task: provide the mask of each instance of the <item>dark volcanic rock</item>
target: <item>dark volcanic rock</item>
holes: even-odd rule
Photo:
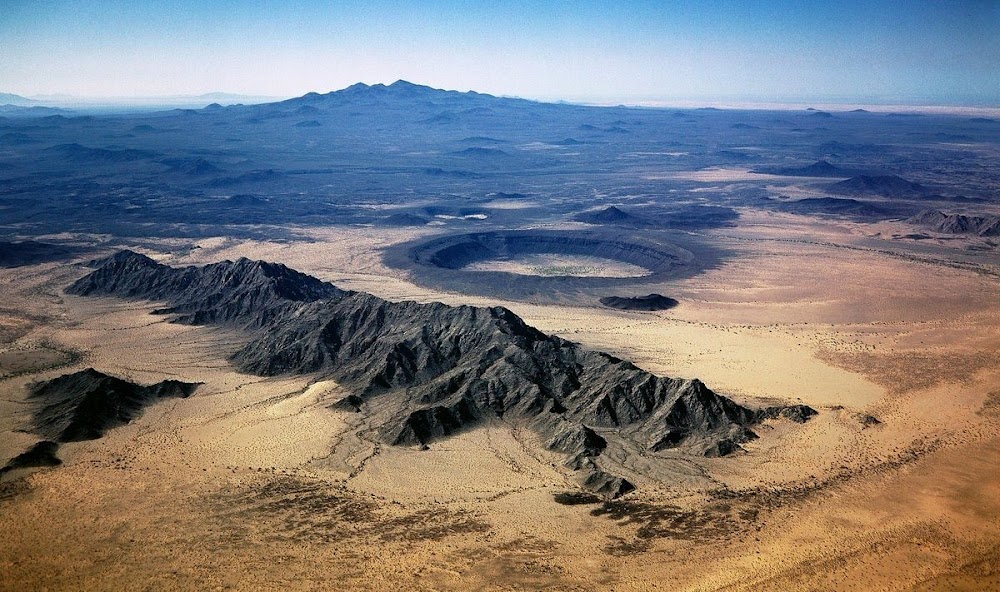
[[[220,169],[213,164],[206,160],[201,158],[173,158],[160,161],[163,164],[168,166],[172,172],[176,172],[192,176],[198,176],[211,174],[220,172]]]
[[[855,199],[826,197],[822,198],[808,198],[791,201],[766,200],[768,206],[779,210],[791,213],[805,215],[815,214],[845,216],[861,219],[886,219],[894,217],[901,213],[895,209]]]
[[[812,164],[798,167],[783,167],[779,166],[761,167],[752,170],[751,172],[766,174],[788,176],[819,177],[849,177],[862,174],[862,171],[838,167],[825,160],[820,160]]]
[[[11,460],[0,470],[0,474],[19,468],[56,466],[62,463],[56,454],[61,443],[98,439],[107,431],[130,422],[142,414],[145,407],[165,398],[187,398],[200,384],[168,380],[148,386],[144,386],[110,376],[91,368],[34,384],[29,387],[28,402],[34,406],[31,428],[33,432],[45,438]]]
[[[739,217],[738,212],[728,207],[696,205],[669,208],[657,207],[647,207],[631,208],[628,212],[614,206],[599,210],[594,210],[580,213],[574,216],[575,221],[596,225],[622,226],[634,228],[665,228],[691,230],[696,229],[730,226]]]
[[[48,467],[61,465],[62,461],[56,456],[59,446],[57,442],[46,440],[38,442],[26,451],[13,458],[4,466],[0,470],[0,475],[13,470],[23,468]]]
[[[0,241],[0,268],[9,268],[68,259],[76,254],[76,249],[53,244],[33,241],[10,242]]]
[[[921,185],[894,175],[860,175],[843,181],[829,185],[828,188],[831,192],[843,195],[873,195],[885,197],[920,197],[926,194],[925,188]]]
[[[539,332],[507,309],[386,301],[368,294],[348,292],[280,265],[244,260],[177,269],[160,265],[141,255],[123,251],[66,290],[72,294],[103,295],[166,301],[177,322],[224,325],[247,331],[248,343],[231,358],[240,369],[257,374],[317,373],[354,388],[355,396],[336,405],[355,410],[377,396],[381,408],[393,410],[380,428],[383,439],[390,444],[424,445],[496,418],[524,424],[541,435],[550,449],[570,455],[569,465],[587,473],[583,478],[592,489],[616,496],[633,486],[595,465],[609,438],[623,438],[651,452],[674,448],[698,454],[727,454],[755,436],[750,428],[761,420],[782,415],[807,416],[814,411],[800,406],[751,410],[713,392],[699,381],[658,377],[614,356],[587,350],[566,340]]]
[[[59,156],[64,159],[79,163],[105,163],[116,164],[132,162],[155,158],[159,154],[148,150],[91,148],[76,143],[58,145],[45,150]]]
[[[974,234],[980,236],[1000,236],[1000,216],[973,216],[958,214],[948,214],[932,209],[927,209],[908,219],[907,222],[927,227],[937,232],[949,234]]]
[[[252,171],[241,175],[213,180],[208,185],[212,187],[224,187],[236,185],[269,183],[286,180],[287,176],[285,173],[271,169]]]
[[[600,210],[584,212],[575,216],[574,220],[591,224],[614,224],[641,225],[647,223],[640,218],[625,212],[614,206]]]
[[[241,208],[253,208],[264,207],[268,205],[268,200],[252,194],[239,194],[228,197],[225,201],[226,206],[229,206]]]
[[[457,156],[486,157],[505,157],[510,155],[503,150],[496,148],[475,147],[472,147],[451,153]]]
[[[182,398],[190,396],[199,385],[169,380],[149,386],[142,386],[104,374],[92,368],[32,385],[28,398],[38,406],[33,415],[33,431],[55,442],[73,442],[100,438],[109,429],[126,424],[140,415],[145,407],[160,399],[175,397]]]
[[[646,296],[629,297],[611,296],[600,298],[600,303],[605,306],[623,310],[632,310],[647,311],[666,310],[674,307],[679,304],[677,300],[658,294],[650,294]]]
[[[333,409],[356,412],[360,412],[364,401],[361,397],[351,394],[339,400],[329,407]]]
[[[403,213],[391,214],[385,218],[378,220],[377,223],[387,226],[425,226],[429,221],[428,219],[415,214]]]
[[[161,265],[146,256],[128,251],[123,251],[102,261],[99,269],[73,284],[66,292],[75,295],[112,295],[127,298],[166,301],[171,305],[156,312],[163,314],[176,314],[178,322],[193,324],[231,323],[251,328],[267,327],[273,324],[281,314],[295,308],[297,304],[338,296],[345,293],[332,285],[280,265],[242,258],[234,262],[227,261],[199,268],[172,268]]]
[[[624,478],[615,476],[596,468],[592,470],[584,472],[580,484],[587,489],[602,495],[609,499],[613,499],[630,492],[634,490],[635,486],[630,482]]]

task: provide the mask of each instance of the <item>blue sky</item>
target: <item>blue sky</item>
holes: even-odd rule
[[[710,100],[893,102],[1000,105],[1000,0],[921,2],[917,1],[735,2],[717,1],[637,2],[529,1],[489,2],[426,0],[420,2],[342,1],[190,1],[4,0],[0,5],[0,91],[29,95],[63,93],[87,96],[136,96],[192,94],[215,91],[284,96],[333,90],[357,82],[391,82],[400,78],[437,87],[546,99],[587,101]]]

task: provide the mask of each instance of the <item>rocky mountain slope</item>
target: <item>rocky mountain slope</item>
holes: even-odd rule
[[[168,305],[157,312],[175,315],[176,323],[224,325],[247,332],[247,344],[232,357],[233,363],[244,371],[266,376],[290,373],[316,373],[352,387],[356,393],[338,407],[364,412],[378,398],[380,431],[385,442],[397,445],[425,445],[497,418],[533,428],[549,449],[568,454],[567,465],[581,471],[581,483],[612,497],[631,488],[631,484],[602,470],[599,458],[611,438],[621,438],[651,453],[672,449],[703,455],[726,455],[755,437],[752,426],[768,418],[785,417],[801,423],[816,412],[802,405],[749,409],[713,392],[700,381],[658,377],[620,359],[538,331],[507,309],[387,301],[365,293],[347,292],[278,264],[242,260],[180,269],[167,267],[136,253],[122,252],[104,261],[97,270],[73,284],[66,292],[86,296],[112,296],[163,301]]]
[[[90,368],[37,383],[29,387],[28,401],[33,407],[31,431],[46,438],[10,461],[0,472],[34,466],[53,466],[61,464],[56,454],[61,443],[99,439],[108,430],[128,423],[141,415],[145,407],[165,398],[186,398],[196,390],[199,384],[168,380],[148,386],[136,384]]]
[[[826,188],[831,192],[842,195],[861,196],[877,196],[893,198],[917,198],[927,195],[927,189],[919,183],[912,182],[895,175],[859,175],[846,180],[831,184]]]
[[[851,168],[843,168],[832,164],[825,160],[820,160],[812,164],[803,166],[769,166],[759,167],[750,171],[756,173],[786,176],[819,177],[850,177],[865,174],[865,171]]]
[[[974,234],[980,236],[1000,236],[1000,216],[974,216],[959,214],[949,214],[933,209],[927,209],[906,220],[911,223],[927,227],[935,231],[948,234]]]

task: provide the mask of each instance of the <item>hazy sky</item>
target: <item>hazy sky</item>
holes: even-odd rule
[[[283,96],[338,89],[358,81],[388,83],[400,78],[437,87],[546,99],[623,102],[659,99],[800,100],[1000,104],[1000,0],[963,1],[869,0],[734,2],[705,0],[690,2],[477,1],[431,0],[408,2],[355,1],[67,0],[0,0],[0,91],[29,95],[60,93],[94,96],[135,96],[193,94],[216,91]]]

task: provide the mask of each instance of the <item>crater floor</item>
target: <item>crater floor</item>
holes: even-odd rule
[[[640,266],[603,258],[578,255],[543,254],[517,256],[505,259],[496,259],[476,261],[461,268],[467,271],[498,272],[520,275],[550,277],[557,276],[621,278],[643,277],[653,273]]]

